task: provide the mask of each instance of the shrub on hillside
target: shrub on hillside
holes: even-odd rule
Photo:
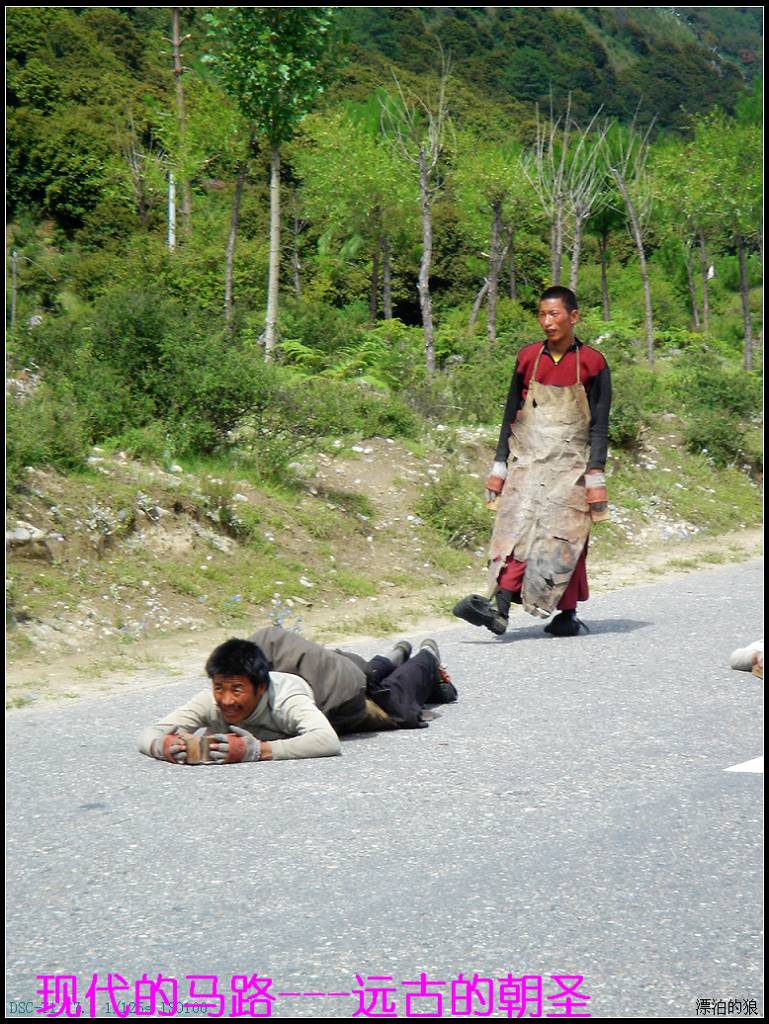
[[[516,359],[516,353],[499,348],[494,351],[486,350],[471,362],[460,363],[448,368],[444,374],[451,389],[454,415],[449,418],[456,422],[471,422],[487,424],[497,424],[501,421]]]
[[[478,489],[468,485],[456,471],[446,471],[421,494],[415,505],[415,510],[422,519],[440,533],[451,546],[458,548],[469,548],[486,541],[492,522],[490,514],[483,505]]]
[[[758,374],[730,368],[718,360],[702,357],[679,365],[671,381],[675,396],[686,408],[719,411],[738,418],[747,418],[760,416],[762,408],[762,380]]]
[[[379,394],[356,383],[320,377],[312,379],[297,378],[284,368],[263,364],[258,374],[252,404],[236,434],[238,441],[252,452],[258,472],[265,476],[281,476],[290,462],[302,454],[327,448],[336,439],[346,436],[417,436],[423,428],[419,417],[398,398]]]
[[[6,471],[9,490],[16,489],[22,480],[25,466],[42,467],[51,466],[62,471],[72,470],[82,466],[89,448],[88,432],[85,417],[70,392],[63,387],[57,392],[49,384],[41,383],[30,397],[8,399],[6,410]]]
[[[612,369],[612,403],[609,421],[609,440],[611,445],[621,449],[630,450],[634,449],[640,441],[644,424],[657,413],[665,410],[667,406],[664,380],[658,371],[642,365],[619,365],[616,369]]]
[[[340,350],[356,346],[361,342],[361,326],[354,315],[345,316],[344,312],[319,302],[303,301],[286,304],[280,316],[280,331],[282,337],[300,342],[304,346],[325,356],[324,365],[330,365],[329,357]]]
[[[685,429],[684,438],[687,448],[694,453],[702,453],[717,466],[724,467],[742,461],[745,457],[745,430],[736,418],[710,409],[704,408],[697,411],[690,420]]]
[[[190,322],[175,336],[168,335],[162,340],[158,371],[158,387],[164,396],[162,416],[179,452],[209,453],[232,444],[231,432],[236,428],[242,417],[254,407],[267,386],[265,379],[270,371],[265,365],[261,351],[254,345],[241,347],[230,342],[225,334],[207,331]]]

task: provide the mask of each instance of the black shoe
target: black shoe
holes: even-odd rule
[[[437,643],[433,639],[429,638],[421,642],[419,646],[419,651],[426,650],[432,655],[438,665],[440,665],[440,652]]]
[[[507,628],[507,618],[499,613],[489,600],[479,595],[472,594],[460,600],[453,609],[454,615],[474,625],[485,627],[496,635],[501,635],[505,633]]]
[[[435,660],[436,666],[435,683],[431,697],[431,703],[452,703],[458,699],[458,692],[451,679],[446,669],[441,663],[438,645],[433,639],[428,638],[420,644],[419,651],[427,650]]]
[[[412,645],[407,640],[400,640],[394,644],[393,648],[386,656],[391,663],[396,667],[398,667],[406,662],[410,658],[412,651]]]
[[[579,635],[581,628],[586,632],[589,632],[588,627],[580,620],[576,616],[575,612],[562,611],[549,623],[544,628],[544,632],[557,637],[571,637]]]
[[[458,692],[453,683],[450,681],[440,683],[440,699],[439,703],[452,703],[458,701]],[[447,673],[446,678],[448,679]]]
[[[502,588],[498,588],[494,596],[494,600],[499,616],[507,620],[509,616],[510,608],[515,596],[512,591]]]

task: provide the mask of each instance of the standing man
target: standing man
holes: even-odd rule
[[[506,404],[495,460],[487,486],[487,500],[499,499],[489,562],[489,588],[495,603],[473,594],[455,606],[454,614],[499,635],[505,633],[511,603],[521,603],[527,612],[545,619],[557,609],[559,613],[544,629],[555,636],[577,636],[582,625],[576,616],[577,603],[589,597],[586,567],[587,545],[591,522],[608,518],[604,469],[607,455],[611,384],[609,369],[603,354],[576,339],[574,329],[579,317],[576,295],[568,288],[557,286],[547,289],[540,298],[538,319],[546,340],[524,347],[518,355]]]

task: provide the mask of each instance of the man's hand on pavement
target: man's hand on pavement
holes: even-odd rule
[[[235,726],[230,726],[228,734],[217,734],[209,737],[209,755],[213,763],[220,764],[226,764],[261,760],[261,742],[250,733]]]
[[[154,740],[151,746],[151,755],[158,759],[181,765],[186,765],[188,756],[187,740],[192,737],[198,738],[205,734],[206,726],[201,727],[191,734],[176,725],[165,728],[165,735]]]
[[[176,725],[166,728],[164,735],[154,740],[151,746],[151,753],[154,758],[177,764],[185,764],[187,756],[186,741],[186,735]]]

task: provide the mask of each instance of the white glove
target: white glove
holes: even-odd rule
[[[490,502],[497,498],[501,492],[503,483],[507,475],[507,467],[506,463],[494,461],[486,487],[485,498],[486,502]]]

